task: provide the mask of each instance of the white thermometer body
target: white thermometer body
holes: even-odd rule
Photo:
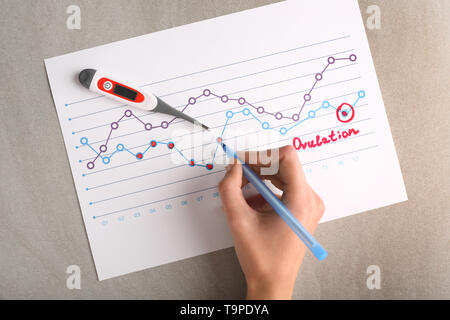
[[[113,77],[107,75],[97,70],[91,69],[83,69],[79,75],[79,80],[82,85],[90,90],[98,93],[125,104],[144,110],[167,114],[186,120],[194,124],[199,125],[208,130],[208,128],[191,117],[184,113],[170,106],[162,100],[154,95],[137,89],[137,86],[126,84]]]
[[[80,78],[80,82],[85,86],[90,85],[86,88],[115,100],[140,109],[150,111],[156,108],[158,100],[153,94],[145,93],[129,85],[127,85],[117,79],[92,69],[86,69],[81,72],[85,72],[84,76],[89,76],[89,78],[83,79]],[[90,79],[89,83],[85,82]],[[80,73],[80,77],[82,77],[82,73]]]

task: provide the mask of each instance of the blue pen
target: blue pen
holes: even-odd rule
[[[319,261],[324,260],[328,255],[326,251],[317,241],[295,217],[283,203],[267,186],[249,166],[239,159],[237,155],[233,150],[222,143],[222,147],[228,157],[237,159],[242,164],[243,174],[246,178],[256,189],[262,196],[297,235],[310,250]]]

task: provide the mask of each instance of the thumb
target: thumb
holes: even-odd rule
[[[241,164],[231,164],[226,173],[223,179],[219,184],[219,191],[222,203],[223,208],[227,216],[229,223],[241,221],[247,212],[249,207],[244,197],[241,189],[242,185],[242,168]]]

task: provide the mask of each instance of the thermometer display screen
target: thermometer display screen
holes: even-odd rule
[[[113,91],[114,93],[130,100],[135,101],[138,94],[139,93],[135,91],[127,88],[117,84],[114,87]]]

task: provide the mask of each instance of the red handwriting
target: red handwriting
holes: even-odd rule
[[[352,129],[341,131],[343,132],[337,131],[336,133],[333,129],[328,136],[324,136],[316,135],[316,138],[308,141],[302,142],[300,138],[296,137],[293,140],[293,145],[296,150],[319,147],[325,144],[330,144],[328,143],[339,141],[337,140],[345,139],[353,135],[357,135],[360,131],[356,129],[350,128]]]

